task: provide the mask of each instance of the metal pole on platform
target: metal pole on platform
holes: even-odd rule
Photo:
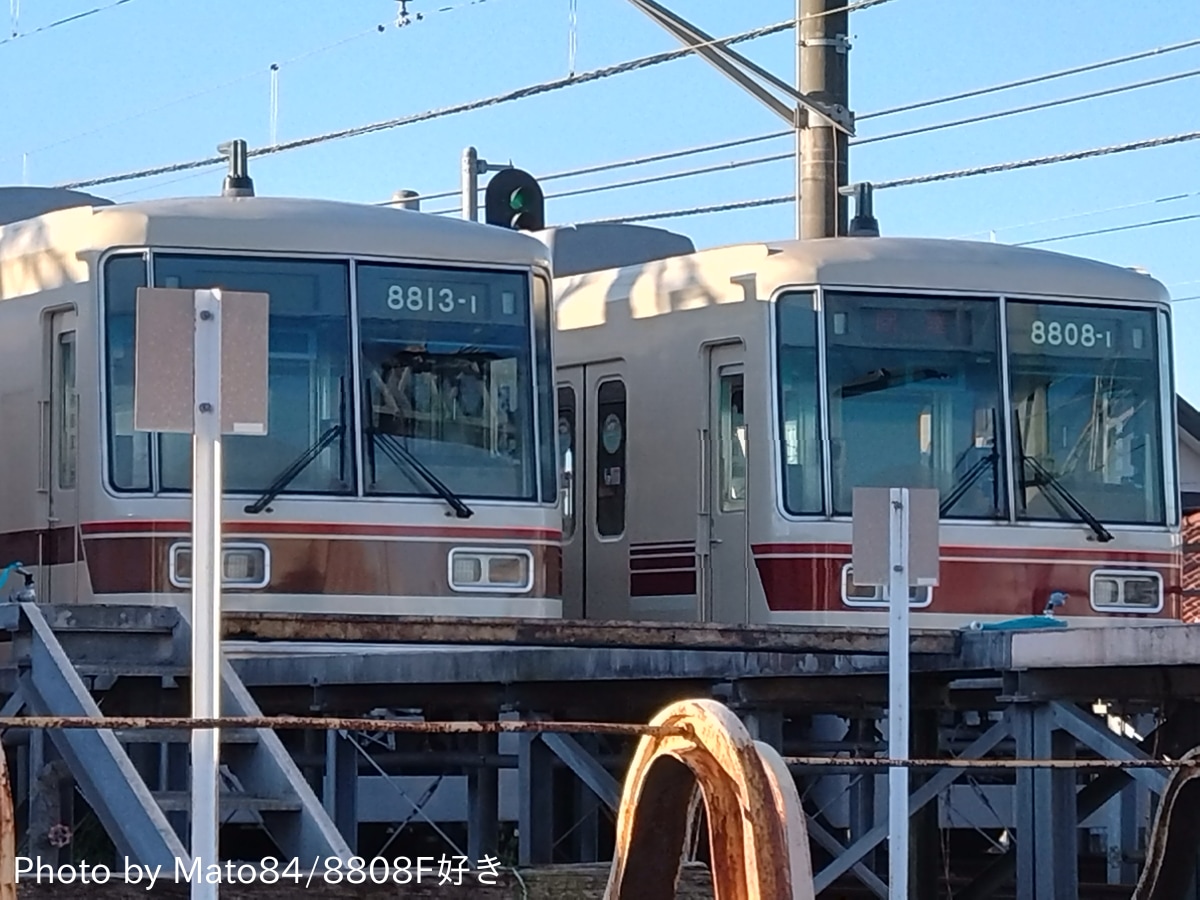
[[[889,655],[888,756],[896,760],[906,760],[909,755],[909,736],[910,664],[909,649],[910,609],[908,561],[910,534],[909,490],[905,488],[894,488],[890,490],[889,575],[887,587],[889,610]],[[889,767],[889,900],[907,900],[909,883],[909,811],[908,768],[901,766]]]
[[[195,296],[192,518],[192,716],[198,718],[215,718],[220,716],[220,633],[222,520],[221,411],[221,299],[219,290],[196,290]],[[202,872],[219,863],[219,734],[217,729],[195,729],[191,736],[191,852]],[[218,886],[199,879],[191,883],[191,900],[217,900]]]

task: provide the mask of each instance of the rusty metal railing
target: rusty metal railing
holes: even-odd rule
[[[716,896],[753,896],[765,900],[813,900],[814,890],[806,822],[788,766],[840,769],[932,768],[953,769],[1162,769],[1175,771],[1168,793],[1170,801],[1194,788],[1200,750],[1180,758],[1100,759],[984,759],[938,758],[895,760],[884,757],[780,756],[767,745],[753,739],[731,710],[710,699],[673,703],[647,724],[540,720],[482,721],[436,721],[316,716],[272,716],[211,718],[127,716],[44,716],[0,717],[0,729],[190,730],[207,729],[336,730],[385,733],[489,734],[500,733],[586,733],[639,737],[618,810],[617,846],[605,900],[666,900],[675,881],[670,859],[682,864],[682,837],[690,827],[688,812],[696,783],[705,798]],[[0,900],[16,900],[16,823],[5,755],[0,751]],[[1135,895],[1140,900],[1158,900],[1157,886],[1174,873],[1176,852],[1170,852],[1165,838],[1172,801],[1155,828],[1151,860]],[[665,757],[680,765],[660,766]]]

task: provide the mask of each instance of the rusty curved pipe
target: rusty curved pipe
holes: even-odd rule
[[[17,890],[15,872],[16,848],[16,825],[14,809],[8,774],[6,754],[0,748],[0,900],[17,900]]]
[[[814,890],[805,821],[796,787],[782,759],[769,746],[755,742],[732,710],[710,699],[675,702],[657,715],[651,724],[691,731],[643,736],[629,768],[618,813],[616,849],[604,900],[668,900],[675,896],[688,828],[688,809],[694,786],[699,785],[707,812],[715,900],[814,900]]]

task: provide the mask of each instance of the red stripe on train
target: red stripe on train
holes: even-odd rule
[[[943,559],[986,556],[992,559],[1043,559],[1049,562],[1066,559],[1094,561],[1146,562],[1174,560],[1180,558],[1177,551],[1148,551],[1118,550],[1102,548],[1093,549],[1068,549],[1037,547],[1012,547],[945,545],[940,548]],[[765,544],[752,544],[751,549],[756,556],[785,556],[802,554],[846,558],[850,557],[852,546],[847,543],[769,543]]]
[[[930,612],[975,615],[1000,615],[1017,616],[1041,613],[1052,591],[1063,591],[1070,595],[1066,605],[1057,612],[1061,615],[1088,616],[1100,615],[1089,603],[1091,569],[1077,564],[1057,564],[1049,560],[1032,564],[1004,564],[1003,560],[996,562],[949,560],[940,565],[939,584],[933,589],[932,604],[913,613]],[[755,563],[769,608],[776,611],[846,611],[855,607],[844,603],[841,597],[842,558],[758,557]],[[1174,567],[1159,567],[1164,589],[1164,609],[1157,616],[1176,618],[1179,608],[1179,571]]]
[[[239,534],[270,534],[286,536],[334,535],[370,537],[441,537],[453,539],[477,538],[561,541],[561,531],[540,528],[510,527],[485,528],[475,527],[385,525],[354,524],[319,522],[263,522],[229,521],[223,524],[223,532]],[[140,533],[171,535],[188,535],[192,524],[185,520],[119,520],[82,523],[80,527],[85,535]]]

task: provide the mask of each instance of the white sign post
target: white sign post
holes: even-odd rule
[[[192,615],[191,628],[192,662],[191,693],[193,718],[217,718],[220,713],[220,613],[223,564],[222,560],[221,371],[221,302],[215,291],[196,291],[194,297],[195,320],[193,374],[194,379],[192,505]],[[219,862],[219,734],[217,729],[195,729],[191,736],[191,854],[201,861],[201,871]],[[216,900],[218,885],[191,884],[192,900]]]
[[[855,488],[853,502],[853,542],[852,575],[855,585],[881,585],[888,603],[889,646],[888,757],[902,762],[909,758],[910,654],[910,608],[912,587],[935,586],[938,580],[939,546],[938,491],[902,488]],[[889,900],[907,900],[909,881],[909,782],[907,766],[890,766],[889,771]]]
[[[198,720],[220,717],[221,664],[222,518],[222,433],[265,434],[267,421],[267,338],[269,301],[267,295],[202,290],[138,289],[135,361],[135,428],[146,431],[193,433],[191,578],[192,716]],[[202,872],[219,863],[219,729],[194,729],[191,735],[191,852]],[[191,883],[191,900],[217,900],[219,885],[201,880]]]

